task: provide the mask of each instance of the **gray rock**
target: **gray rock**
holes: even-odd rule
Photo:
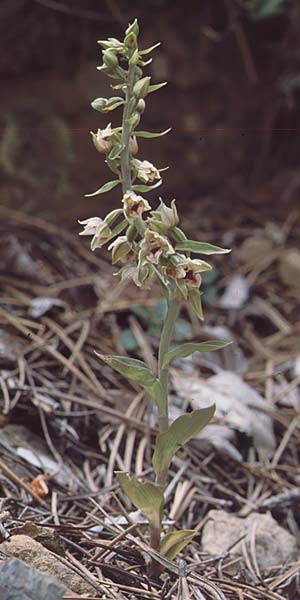
[[[70,591],[80,594],[84,594],[88,593],[95,596],[95,589],[90,585],[81,577],[74,572],[71,568],[63,563],[52,553],[35,540],[25,535],[14,535],[9,540],[0,544],[0,551],[3,551],[7,556],[17,558],[27,564],[45,574],[54,576],[58,580],[64,584]]]
[[[269,513],[266,514],[254,513],[243,519],[221,510],[212,509],[208,514],[208,520],[203,529],[202,540],[202,550],[214,556],[224,553],[239,539],[245,534],[245,538],[235,546],[230,552],[231,555],[243,557],[243,545],[246,544],[246,549],[252,563],[251,557],[252,553],[250,541],[254,539],[256,559],[259,569],[263,570],[275,566],[279,566],[299,559],[299,551],[294,537],[277,523]]]

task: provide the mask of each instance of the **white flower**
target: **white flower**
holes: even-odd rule
[[[153,182],[157,179],[161,179],[160,173],[159,172],[157,168],[150,162],[146,160],[142,161],[135,160],[134,164],[137,168],[137,175],[138,179],[145,183],[151,183]]]
[[[105,129],[98,129],[96,134],[92,132],[91,133],[94,144],[97,150],[101,153],[109,153],[113,147],[114,143],[113,137],[114,135],[114,131],[111,127],[111,123],[109,123]]]
[[[162,272],[167,279],[173,279],[186,300],[190,289],[199,289],[201,282],[201,277],[200,273],[204,271],[209,270],[212,268],[209,264],[201,260],[188,258],[183,254],[174,254],[168,262],[168,264],[162,267]]]
[[[147,229],[146,231],[140,247],[139,261],[144,260],[144,259],[154,264],[158,264],[162,256],[163,257],[168,257],[175,254],[175,250],[169,241],[166,237],[161,235],[157,232]]]
[[[92,235],[93,237],[91,241],[91,250],[93,251],[97,248],[102,247],[106,242],[111,234],[111,231],[107,223],[102,219],[98,217],[94,217],[81,221],[77,221],[84,226],[84,230],[78,234],[84,236]]]
[[[151,210],[151,205],[141,196],[137,195],[132,191],[130,191],[125,193],[123,197],[122,202],[124,206],[124,214],[128,220],[132,219],[136,217],[142,217],[143,212]]]

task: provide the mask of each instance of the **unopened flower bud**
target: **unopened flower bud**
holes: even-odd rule
[[[129,24],[125,32],[125,34],[126,36],[133,32],[137,37],[139,33],[139,27],[137,19],[135,19],[132,24]]]
[[[101,112],[106,106],[108,101],[106,98],[98,98],[91,102],[91,106],[96,110]]]
[[[132,31],[127,35],[126,36],[124,40],[124,43],[126,47],[132,49],[136,47],[137,45],[137,38],[136,34]]]
[[[169,230],[173,228],[178,224],[179,220],[177,210],[175,204],[175,199],[171,203],[171,207],[166,206],[161,199],[161,204],[157,210],[151,212],[151,217],[146,221],[149,225],[150,229],[158,232],[164,234]]]
[[[130,224],[126,231],[126,235],[128,242],[132,243],[135,239],[137,234],[137,230],[134,224]]]
[[[116,55],[112,50],[107,49],[102,52],[103,60],[104,65],[111,69],[115,68],[119,63],[118,59]]]
[[[146,104],[143,98],[140,98],[136,107],[137,112],[140,112],[138,113],[143,114],[144,110],[145,110]]]
[[[133,156],[135,156],[138,152],[138,145],[137,140],[135,136],[134,136],[130,138],[129,145],[129,153]]]
[[[148,263],[150,262],[144,261],[140,261],[138,265],[138,269],[137,273],[133,276],[133,280],[138,287],[143,287],[147,288],[150,284],[152,280],[153,268],[151,264]],[[151,278],[150,280],[148,279]]]
[[[128,241],[127,236],[120,236],[115,239],[113,243],[107,249],[112,251],[112,265],[119,261],[126,263],[134,257],[134,253],[131,246]]]
[[[133,93],[135,97],[139,99],[143,99],[147,94],[149,89],[150,83],[151,78],[148,76],[143,78],[136,82],[133,89]]]
[[[170,229],[176,226],[179,222],[178,214],[177,211],[175,203],[175,199],[173,199],[171,203],[171,207],[166,206],[166,205],[163,201],[161,204],[160,214],[162,223],[166,226],[166,228]]]

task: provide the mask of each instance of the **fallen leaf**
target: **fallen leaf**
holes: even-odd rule
[[[216,405],[216,411],[215,416],[222,419],[222,424],[231,429],[239,431],[253,438],[254,447],[265,456],[272,456],[276,446],[276,442],[273,430],[273,422],[271,416],[265,414],[269,407],[264,398],[247,384],[235,373],[224,371],[205,380],[195,375],[182,374],[178,372],[173,372],[172,379],[174,388],[177,394],[188,400],[195,411],[205,403],[213,398]],[[210,425],[208,425],[200,435],[203,440]]]

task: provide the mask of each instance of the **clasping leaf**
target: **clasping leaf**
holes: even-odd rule
[[[135,191],[143,193],[145,193],[158,187],[162,184],[162,180],[160,178],[160,180],[155,183],[156,184],[150,185],[136,184],[132,185],[132,189]]]
[[[164,499],[162,486],[149,482],[142,482],[135,478],[131,478],[125,473],[121,472],[117,472],[116,477],[124,492],[129,499],[136,508],[142,511],[144,515],[148,518],[150,525],[159,529],[162,515],[162,510]]]
[[[176,246],[176,250],[196,253],[208,255],[217,254],[226,254],[232,251],[229,249],[224,249],[220,247],[207,243],[190,240],[179,242]]]
[[[98,357],[116,371],[128,379],[138,382],[153,398],[159,407],[163,406],[164,396],[160,382],[154,375],[149,367],[142,361],[136,359],[120,356],[112,356],[102,355],[96,351],[95,353]]]
[[[188,343],[177,346],[165,354],[163,363],[163,367],[170,363],[171,360],[176,357],[185,358],[190,355],[197,351],[200,352],[209,352],[222,349],[232,343],[230,342],[218,340],[209,340],[204,342],[198,343]]]
[[[205,427],[212,417],[215,411],[215,404],[211,403],[206,407],[191,412],[183,415],[178,418],[172,423],[167,431],[158,435],[156,441],[152,462],[154,470],[156,475],[167,472],[173,457],[177,449],[198,435],[199,432]]]
[[[194,530],[181,530],[173,532],[167,534],[162,538],[160,548],[160,553],[170,560],[171,560],[185,548],[187,544],[191,542],[193,538],[198,532]]]
[[[94,192],[89,194],[85,194],[86,197],[90,197],[107,192],[114,188],[115,187],[120,184],[120,180],[114,180],[106,183],[100,188]]]
[[[147,138],[149,139],[152,138],[160,137],[165,135],[171,131],[171,128],[169,128],[161,132],[155,133],[157,132],[139,131],[134,131],[134,134],[136,137]]]

